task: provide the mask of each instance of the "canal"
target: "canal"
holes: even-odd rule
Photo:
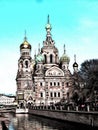
[[[85,130],[83,129],[90,130],[98,130],[98,128],[96,128],[89,126],[79,125],[78,123],[78,125],[73,123],[58,121],[50,119],[40,117],[27,114],[9,114],[10,121],[9,126],[9,130]]]

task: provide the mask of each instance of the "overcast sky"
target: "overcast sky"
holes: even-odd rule
[[[32,46],[32,56],[33,58],[35,48],[37,51],[38,43],[42,47],[43,40],[45,40],[46,36],[45,26],[47,22],[47,17],[49,13],[50,18],[50,22],[52,26],[52,31],[51,31],[54,42],[55,40],[55,45],[59,50],[59,55],[60,57],[63,53],[63,46],[65,43],[66,47],[66,52],[67,54],[70,58],[70,62],[69,67],[71,71],[73,70],[72,65],[74,61],[74,55],[75,53],[77,58],[77,62],[79,65],[79,69],[81,64],[81,63],[88,59],[97,59],[98,57],[98,0],[0,0],[0,62],[0,93],[10,93],[15,94],[16,92],[16,81],[15,81],[18,68],[18,60],[20,56],[20,52],[19,47],[22,42],[23,43],[25,30],[26,30],[27,34],[28,41]]]

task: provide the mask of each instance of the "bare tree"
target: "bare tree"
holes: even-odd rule
[[[80,74],[84,80],[86,84],[86,87],[92,90],[93,88],[93,90],[96,89],[98,90],[98,60],[97,59],[93,59],[91,60],[87,60],[81,64],[80,73]]]

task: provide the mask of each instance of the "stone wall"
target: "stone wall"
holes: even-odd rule
[[[30,108],[29,113],[32,114],[45,117],[50,118],[56,119],[60,120],[73,122],[78,123],[80,123],[93,126],[98,126],[98,112],[92,112],[78,111],[73,111],[59,110],[43,110],[37,109],[39,110],[31,109]]]

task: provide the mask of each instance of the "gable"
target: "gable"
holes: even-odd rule
[[[45,76],[64,76],[64,72],[59,68],[55,66],[54,66],[50,68],[46,71]]]

